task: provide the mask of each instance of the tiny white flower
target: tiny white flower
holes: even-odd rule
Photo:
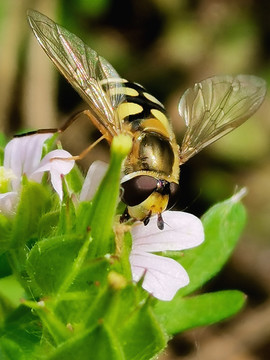
[[[64,160],[71,157],[70,153],[64,150],[53,150],[46,155],[41,161],[37,169],[31,174],[30,178],[33,179],[37,174],[42,174],[46,171],[50,171],[51,180],[53,187],[58,194],[61,202],[63,198],[62,181],[62,176],[68,174],[72,169],[74,165],[74,160]]]
[[[133,279],[136,283],[143,277],[142,287],[147,291],[157,298],[164,301],[168,301],[172,300],[178,290],[189,283],[189,278],[187,273],[183,267],[176,261],[167,257],[152,254],[153,252],[168,251],[178,251],[188,249],[200,245],[204,239],[204,235],[203,226],[200,220],[192,214],[176,211],[165,211],[162,215],[165,223],[164,230],[159,230],[156,225],[156,216],[152,217],[147,227],[140,223],[134,225],[131,231],[133,241],[132,248],[130,255],[130,261]]]
[[[40,183],[45,170],[50,173],[52,185],[62,201],[63,194],[61,177],[69,172],[74,165],[74,161],[61,160],[72,156],[64,150],[55,150],[49,153],[41,160],[43,145],[46,140],[52,137],[53,133],[37,133],[35,134],[14,138],[5,146],[4,157],[4,162],[0,176],[0,211],[6,214],[13,213],[18,200],[22,176],[25,175],[29,179]]]

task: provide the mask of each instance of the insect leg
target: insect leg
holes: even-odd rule
[[[35,130],[24,133],[14,135],[14,137],[19,137],[28,136],[36,134],[53,133],[62,133],[71,125],[83,114],[84,114],[84,111],[81,111],[77,113],[72,115],[65,123],[62,127],[58,128],[54,128],[42,129]]]
[[[97,144],[105,138],[105,137],[103,134],[101,137],[97,139],[94,143],[91,144],[78,155],[72,156],[67,158],[55,157],[50,159],[50,161],[57,160],[62,160],[66,161],[75,160],[82,160]]]
[[[81,160],[95,147],[98,143],[104,139],[105,139],[105,136],[103,135],[96,140],[96,141],[91,144],[78,155],[73,156],[69,158],[64,159],[66,160]]]
[[[130,218],[130,216],[128,212],[128,208],[126,207],[123,213],[120,217],[120,223],[123,223],[129,220]]]

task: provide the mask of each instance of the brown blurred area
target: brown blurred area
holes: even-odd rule
[[[213,75],[247,73],[263,77],[268,83],[270,79],[270,3],[265,0],[143,0],[60,0],[10,0],[0,2],[0,128],[8,137],[18,130],[57,127],[75,113],[88,107],[58,73],[38,45],[26,21],[26,8],[32,8],[42,12],[75,33],[108,60],[124,78],[141,83],[167,107],[180,143],[184,132],[184,125],[177,112],[178,101],[184,90],[196,82]],[[225,289],[239,289],[247,294],[247,305],[243,311],[233,318],[216,325],[189,331],[174,338],[160,360],[224,360],[260,360],[270,359],[270,136],[270,95],[268,94],[262,107],[248,122],[192,159],[182,168],[181,191],[177,208],[200,215],[213,204],[232,195],[236,187],[248,187],[248,194],[243,201],[247,207],[248,220],[243,236],[231,259],[220,274],[201,290],[213,291]],[[63,137],[64,147],[75,155],[100,135],[84,118],[72,126]],[[105,143],[97,146],[81,164],[84,170],[94,159],[109,160],[109,148]]]

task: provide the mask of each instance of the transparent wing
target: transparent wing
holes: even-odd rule
[[[103,58],[76,36],[54,22],[44,15],[36,11],[28,10],[28,21],[38,41],[46,53],[60,71],[66,78],[85,101],[89,104],[91,113],[99,123],[99,128],[104,128],[112,137],[118,133],[121,129],[121,124],[114,110],[124,99],[124,94],[119,90],[123,85],[123,81],[119,76],[114,68]]]
[[[264,80],[251,75],[239,75],[234,77],[229,76],[216,76],[195,84],[194,87],[187,90],[182,97],[179,103],[179,112],[181,116],[185,121],[187,128],[181,147],[181,162],[183,163],[202,149],[220,138],[240,125],[256,112],[263,101],[266,93],[266,84]]]

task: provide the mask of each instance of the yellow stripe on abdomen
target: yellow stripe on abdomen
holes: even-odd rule
[[[140,113],[143,111],[143,107],[141,105],[134,103],[130,102],[126,102],[121,104],[120,104],[118,108],[117,109],[118,115],[119,113],[119,118],[123,120],[124,119],[131,115],[135,115]]]

